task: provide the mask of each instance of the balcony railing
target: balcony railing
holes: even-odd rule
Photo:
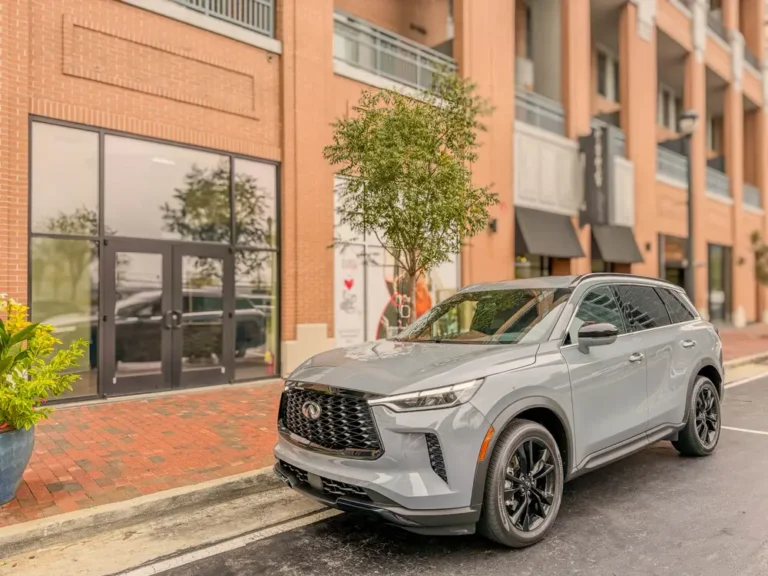
[[[747,62],[755,68],[758,72],[761,71],[761,65],[760,61],[755,54],[750,51],[748,47],[744,46],[744,57]]]
[[[625,136],[622,130],[615,126],[611,125],[604,121],[597,118],[591,118],[591,127],[602,126],[605,130],[609,125],[613,128],[612,132],[615,143],[616,155],[622,157],[626,157],[626,141]]]
[[[239,26],[253,30],[259,33],[270,37],[274,36],[274,0],[173,0],[178,3],[203,13],[211,17],[226,21]]]
[[[745,182],[743,185],[743,204],[756,208],[762,208],[762,205],[760,189],[756,186]]]
[[[657,173],[662,174],[670,178],[681,182],[687,185],[688,177],[687,173],[688,165],[688,161],[686,157],[682,155],[667,149],[661,146],[657,146]]]
[[[343,12],[336,11],[334,15],[334,57],[351,65],[418,89],[428,89],[432,87],[433,74],[443,69],[456,70],[455,60],[439,52],[419,44]]]
[[[708,27],[714,32],[721,38],[727,42],[727,36],[722,20],[722,16],[718,13],[709,12],[707,22],[708,20]]]
[[[711,193],[721,196],[730,197],[730,185],[728,176],[715,168],[707,166],[706,171],[706,190]]]
[[[516,91],[515,100],[515,115],[516,119],[539,128],[561,135],[565,135],[564,124],[564,113],[562,105],[558,102],[545,97],[533,92],[524,90]]]

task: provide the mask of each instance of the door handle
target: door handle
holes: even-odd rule
[[[182,312],[179,310],[176,310],[172,311],[172,316],[175,322],[172,328],[179,329],[182,327]]]
[[[173,328],[172,319],[173,315],[173,311],[171,310],[167,310],[163,315],[163,322],[164,328],[169,329],[169,330]]]
[[[696,346],[696,342],[692,340],[686,340],[681,343],[681,344],[683,348],[692,348]]]
[[[633,353],[629,358],[629,362],[632,363],[637,363],[641,362],[644,358],[644,354],[640,353]]]

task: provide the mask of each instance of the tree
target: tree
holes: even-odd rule
[[[477,158],[477,133],[486,129],[480,118],[490,111],[485,101],[475,95],[475,85],[453,73],[435,73],[433,89],[423,91],[416,97],[410,97],[395,91],[363,92],[352,116],[337,120],[334,125],[333,143],[324,149],[324,156],[347,182],[340,191],[338,211],[341,224],[349,226],[355,235],[374,235],[408,278],[407,292],[414,304],[417,279],[459,252],[464,240],[475,235],[485,228],[488,218],[488,208],[499,201],[489,188],[473,185],[471,167]],[[337,245],[347,243],[336,240]]]
[[[230,243],[231,219],[229,187],[230,183],[230,163],[223,160],[215,169],[205,169],[194,165],[186,176],[184,187],[175,189],[173,205],[166,202],[161,208],[166,231],[178,234],[184,240],[203,242]],[[235,204],[234,208],[236,243],[243,246],[258,247],[274,245],[275,231],[268,199],[264,189],[259,187],[256,178],[246,173],[235,173]],[[255,275],[257,287],[266,282],[268,286],[273,278],[265,275],[265,269],[272,256],[271,252],[241,251],[235,253],[235,263],[237,272],[245,276]],[[221,277],[222,272],[212,259],[197,259],[199,277],[194,281],[201,286],[210,285],[212,279]]]

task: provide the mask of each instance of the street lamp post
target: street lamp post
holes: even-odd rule
[[[695,304],[694,254],[694,199],[692,179],[692,154],[691,139],[698,122],[698,113],[694,110],[686,110],[680,115],[679,122],[679,127],[682,134],[687,162],[688,207],[687,216],[688,229],[687,252],[686,256],[688,263],[687,269],[685,275],[685,289],[691,301]]]

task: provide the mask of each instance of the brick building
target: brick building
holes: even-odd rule
[[[474,173],[478,184],[492,183],[501,197],[490,224],[458,257],[423,281],[421,306],[442,299],[464,283],[522,276],[614,270],[661,276],[682,284],[686,274],[694,274],[696,306],[715,320],[740,324],[761,319],[768,307],[764,290],[755,287],[749,237],[765,230],[767,72],[763,70],[763,0],[343,0],[0,0],[0,289],[31,303],[33,319],[53,322],[64,341],[80,336],[90,342],[82,379],[70,397],[122,394],[253,379],[284,373],[318,350],[385,336],[398,318],[391,299],[399,273],[376,243],[364,238],[350,251],[329,248],[334,238],[346,234],[334,223],[334,173],[322,157],[334,119],[350,113],[362,90],[393,86],[406,91],[427,85],[436,65],[457,66],[495,106]],[[694,263],[685,261],[688,162],[677,119],[683,109],[695,109],[700,120],[690,140],[694,228]]]

